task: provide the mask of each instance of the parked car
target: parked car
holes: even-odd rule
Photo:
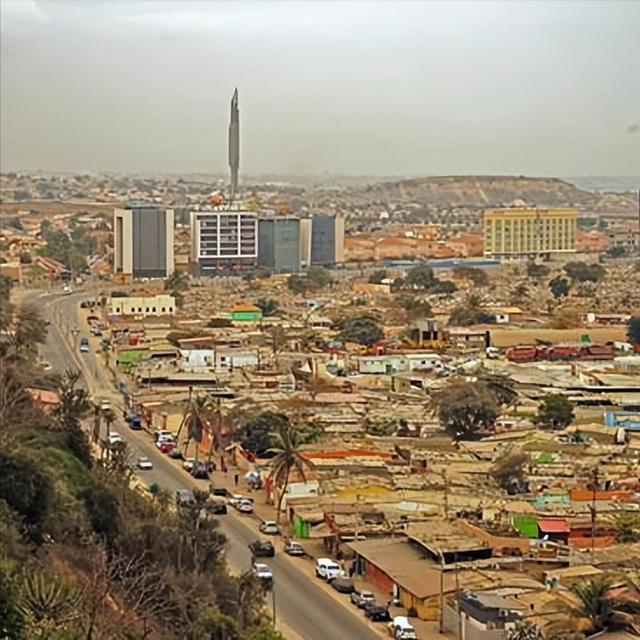
[[[112,407],[110,399],[103,398],[100,403],[100,407],[102,411],[112,410],[111,409]]]
[[[292,556],[303,556],[307,554],[304,548],[300,543],[287,539],[285,542],[284,548],[284,552]]]
[[[253,507],[253,503],[248,501],[240,501],[242,502],[238,503],[237,508],[240,513],[247,514],[253,514],[254,509]]]
[[[417,640],[417,635],[414,628],[409,621],[407,617],[403,616],[395,616],[390,626],[393,637],[397,640]],[[365,616],[367,613],[366,608],[365,610]]]
[[[195,504],[195,499],[191,491],[186,489],[183,489],[176,491],[176,502],[177,506],[184,506],[192,504]]]
[[[174,435],[169,432],[161,432],[156,439],[156,444],[161,444],[165,442],[174,442],[174,437],[172,436]]]
[[[273,579],[273,573],[271,569],[267,564],[257,563],[253,565],[252,569],[255,574],[260,580],[264,587],[268,589],[272,587]]]
[[[276,522],[274,521],[264,521],[259,525],[259,530],[263,533],[269,535],[277,535],[280,533]]]
[[[91,350],[90,349],[88,338],[82,338],[80,341],[79,349],[81,353],[87,353]]]
[[[181,460],[185,458],[182,452],[179,448],[174,445],[173,445],[171,449],[168,453],[169,457],[173,459]]]
[[[153,438],[154,436],[154,441],[157,442],[163,438],[171,437],[172,440],[173,438],[173,433],[169,431],[160,428],[156,428],[154,431]]]
[[[189,472],[193,467],[194,463],[196,462],[195,458],[185,458],[182,465],[185,470]]]
[[[209,472],[206,463],[202,462],[195,462],[192,467],[190,471],[190,475],[196,479],[209,479]]]
[[[265,540],[259,539],[248,545],[254,557],[275,557],[275,549],[273,544],[269,540]]]
[[[97,326],[93,325],[90,329],[90,332],[93,336],[100,337],[102,336],[102,332]]]
[[[355,590],[353,579],[347,576],[342,575],[338,575],[331,580],[331,585],[334,589],[340,593],[347,594],[352,594]]]
[[[344,573],[339,564],[332,560],[327,558],[319,558],[316,563],[316,576],[328,581]]]
[[[137,466],[139,470],[150,470],[153,468],[153,464],[151,460],[146,456],[140,456],[137,462]]]
[[[237,506],[240,502],[244,502],[247,501],[253,503],[253,498],[251,498],[244,496],[240,494],[232,494],[229,498],[229,503],[233,506]]]
[[[390,620],[391,618],[388,607],[376,604],[375,602],[367,604],[363,607],[365,616],[375,622],[385,622]]]
[[[368,604],[375,603],[375,596],[371,591],[363,590],[359,592],[355,591],[351,594],[351,602],[359,608],[364,608]]]
[[[168,442],[157,443],[157,446],[162,454],[171,454],[175,447],[175,444],[172,442],[166,441]]]

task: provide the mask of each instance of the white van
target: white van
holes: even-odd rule
[[[417,636],[414,628],[410,623],[407,617],[403,616],[397,616],[393,618],[392,625],[393,635],[396,640],[417,640]]]

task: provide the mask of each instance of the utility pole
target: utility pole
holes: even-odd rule
[[[449,507],[449,485],[448,478],[446,470],[442,471],[442,475],[444,482],[444,516],[445,520],[448,519]]]
[[[274,629],[276,626],[276,603],[275,584],[275,580],[273,585],[272,583],[272,613],[273,623]]]
[[[591,517],[591,562],[594,563],[595,557],[595,545],[596,523],[596,500],[600,477],[599,476],[599,472],[597,466],[594,466],[591,473],[592,491]]]
[[[439,633],[444,633],[444,568],[445,570],[444,556],[442,551],[440,548],[439,552],[440,566],[440,580],[439,609],[440,607],[439,616]]]

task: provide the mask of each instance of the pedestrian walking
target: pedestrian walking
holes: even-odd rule
[[[235,474],[234,478],[234,482],[236,487],[238,486],[239,479],[239,475],[237,474]]]

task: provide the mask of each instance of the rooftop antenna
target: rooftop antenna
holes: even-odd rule
[[[238,96],[238,90],[236,86],[231,102],[231,110],[229,130],[229,149],[228,160],[231,173],[230,190],[230,201],[234,200],[237,194],[238,190],[239,156],[239,119]]]

